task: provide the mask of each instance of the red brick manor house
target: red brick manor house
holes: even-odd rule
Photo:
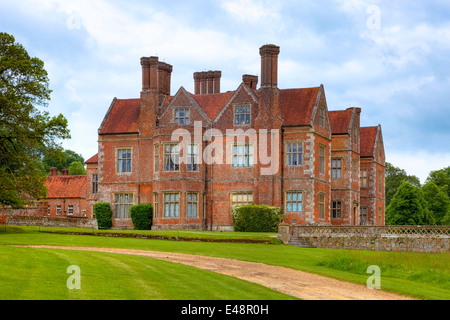
[[[323,86],[293,89],[279,89],[277,83],[279,46],[265,45],[260,48],[261,64],[261,76],[243,75],[241,83],[235,91],[220,92],[221,71],[197,72],[193,74],[195,93],[190,93],[182,86],[173,96],[170,89],[172,66],[153,57],[141,57],[142,73],[142,90],[138,99],[113,99],[98,132],[98,154],[87,161],[87,214],[92,217],[92,207],[95,202],[109,202],[114,211],[114,225],[119,228],[132,226],[128,211],[132,204],[151,203],[154,208],[153,229],[185,229],[232,230],[231,207],[253,203],[282,207],[289,223],[303,224],[313,222],[337,225],[384,225],[384,163],[385,159],[381,126],[360,128],[360,108],[329,112]]]

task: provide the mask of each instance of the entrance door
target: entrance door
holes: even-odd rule
[[[352,225],[357,225],[357,220],[358,206],[359,208],[358,204],[355,203],[353,207],[352,223]]]

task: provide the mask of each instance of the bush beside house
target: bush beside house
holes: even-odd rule
[[[277,232],[278,224],[279,224],[282,212],[280,207],[276,207],[261,205],[245,205],[247,206],[234,207],[232,210],[233,221],[234,231],[243,232]]]

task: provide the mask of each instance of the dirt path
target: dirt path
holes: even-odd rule
[[[179,263],[231,276],[251,282],[256,283],[281,292],[306,300],[410,300],[410,298],[393,294],[378,290],[368,289],[367,287],[337,280],[283,267],[266,265],[261,263],[247,262],[223,258],[210,257],[186,254],[140,250],[108,248],[80,247],[50,246],[36,245],[26,247],[57,249],[82,250],[124,254],[142,256]]]

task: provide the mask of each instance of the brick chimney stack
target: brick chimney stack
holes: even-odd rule
[[[249,88],[253,90],[257,90],[258,80],[258,76],[245,74],[244,76],[243,74],[243,81]]]
[[[61,175],[64,176],[68,176],[69,174],[68,173],[68,169],[62,169],[61,171]]]
[[[261,88],[266,87],[277,88],[278,82],[277,84],[278,74],[278,56],[280,51],[280,47],[273,45],[265,45],[260,48],[261,62]]]
[[[55,167],[51,167],[50,170],[50,176],[57,176],[58,174],[58,169]]]
[[[194,80],[194,91],[196,95],[211,94],[215,94],[220,93],[220,87],[221,71],[213,71],[209,71],[201,72],[196,72],[193,74]]]
[[[153,90],[165,95],[170,95],[170,91],[171,75],[173,68],[170,64],[158,61],[158,57],[153,56],[151,57],[141,57],[142,75],[142,91]]]

